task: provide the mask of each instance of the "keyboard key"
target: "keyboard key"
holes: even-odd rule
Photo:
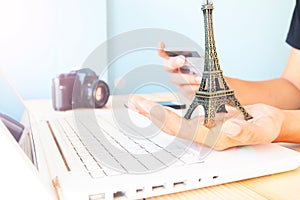
[[[152,155],[162,162],[165,166],[169,166],[177,160],[178,160],[175,156],[164,150],[162,150],[160,151],[155,153]]]
[[[91,171],[89,170],[90,175],[94,178],[101,178],[106,176],[106,174],[103,170],[99,170]]]
[[[171,165],[173,167],[187,164],[202,162],[193,155],[196,155],[198,150],[194,145],[193,150],[189,151],[189,147],[192,146],[191,142],[171,136],[162,132],[152,137],[147,137],[152,134],[151,131],[147,133],[139,133],[140,129],[132,127],[125,126],[122,121],[115,122],[113,117],[112,112],[106,112],[103,116],[101,112],[97,112],[97,119],[91,118],[88,115],[76,116],[78,118],[71,117],[63,119],[57,119],[50,124],[57,127],[53,129],[66,136],[67,140],[75,150],[87,171],[93,178],[118,175],[125,173],[147,173],[161,169]],[[125,131],[133,131],[132,133]]]
[[[151,154],[145,154],[143,155],[135,155],[136,158],[147,168],[148,172],[158,171],[156,170],[160,169],[165,168],[165,167],[164,163],[159,160]]]
[[[162,148],[148,140],[149,139],[134,139],[134,142],[138,144],[149,153],[154,153],[159,151],[163,149]]]
[[[128,154],[123,153],[125,154],[120,154],[114,155],[117,161],[125,168],[127,172],[132,173],[143,173],[147,172],[147,168],[139,162],[136,158],[131,155],[127,153]]]
[[[116,169],[109,167],[105,166],[101,166],[103,170],[104,173],[108,176],[113,176],[120,175],[125,173],[124,170]]]

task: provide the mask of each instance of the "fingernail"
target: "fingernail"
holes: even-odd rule
[[[201,83],[202,79],[202,77],[198,76],[197,77],[196,75],[195,80],[197,83]]]
[[[238,124],[235,123],[231,121],[226,121],[228,122],[225,122],[222,128],[222,132],[226,135],[230,137],[233,137],[237,135],[242,131],[242,127]]]
[[[178,56],[176,60],[176,64],[179,66],[183,66],[185,63],[185,57],[183,56]]]
[[[161,49],[165,49],[165,43],[164,42],[160,42],[159,47]]]
[[[142,109],[144,112],[149,113],[150,113],[151,109],[152,109],[152,105],[147,102],[148,101],[143,100],[142,101],[138,101],[137,104],[139,105],[140,109]]]

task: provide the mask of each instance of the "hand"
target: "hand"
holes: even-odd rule
[[[171,82],[175,84],[177,87],[180,93],[181,93],[186,97],[189,99],[193,98],[196,91],[198,91],[201,80],[202,79],[200,74],[184,74],[180,72],[179,68],[183,67],[186,63],[186,60],[184,56],[169,57],[164,51],[165,47],[164,43],[161,43],[158,51],[158,55],[163,58],[165,58],[165,60],[163,64],[164,65],[164,69],[168,72],[170,72],[170,78]]]
[[[200,144],[214,148],[216,150],[223,150],[232,147],[244,145],[264,144],[273,142],[279,135],[284,118],[284,115],[282,111],[276,108],[262,104],[258,104],[249,106],[246,106],[247,111],[255,118],[246,122],[240,112],[233,108],[229,108],[227,114],[218,114],[217,119],[216,117],[217,126],[210,129],[203,126],[203,116],[195,117],[190,120],[187,120],[168,109],[162,106],[136,95],[131,98],[131,103],[130,107],[149,118],[153,123],[165,132],[171,135],[194,141]]]

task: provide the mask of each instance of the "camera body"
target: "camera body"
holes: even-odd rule
[[[70,72],[66,74],[61,74],[57,77],[52,80],[52,98],[53,108],[58,111],[64,111],[73,109],[78,108],[102,108],[107,103],[110,93],[108,85],[103,81],[99,79],[95,72],[88,68],[83,68],[85,69],[75,70]]]

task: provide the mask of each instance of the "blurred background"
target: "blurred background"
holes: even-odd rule
[[[20,93],[25,99],[38,98],[51,98],[51,79],[60,74],[69,72],[74,67],[81,67],[86,58],[100,45],[108,39],[125,32],[141,28],[155,28],[166,29],[180,33],[188,37],[204,48],[203,18],[201,8],[201,0],[70,0],[0,0],[0,66],[6,73]],[[258,80],[279,77],[285,65],[289,51],[289,47],[285,42],[295,1],[277,0],[254,0],[250,1],[224,0],[215,0],[214,18],[215,38],[221,66],[225,75],[250,80]],[[113,90],[115,81],[139,65],[150,63],[161,64],[163,60],[157,57],[155,50],[149,54],[134,54],[121,57],[114,65],[108,75],[107,80]],[[156,92],[162,90],[154,87],[149,87],[141,92]],[[156,74],[164,79],[166,75]],[[147,76],[141,72],[140,77]]]

